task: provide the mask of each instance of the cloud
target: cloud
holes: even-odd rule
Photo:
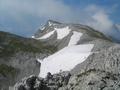
[[[83,7],[73,7],[67,4],[67,5],[62,1],[64,0],[0,0],[0,13],[2,13],[4,17],[5,14],[9,16],[14,21],[16,21],[17,25],[18,23],[20,27],[23,26],[24,26],[25,29],[20,29],[22,30],[18,32],[26,32],[26,34],[29,30],[32,34],[34,32],[31,30],[35,29],[35,25],[36,27],[36,29],[38,24],[47,21],[45,20],[52,19],[57,20],[59,21],[75,23],[80,23],[88,25],[95,28],[97,30],[99,30],[105,33],[111,32],[110,31],[111,26],[112,28],[113,23],[109,16],[110,13],[102,7],[99,7],[95,5],[91,5]],[[11,20],[10,18],[9,22]],[[35,23],[38,22],[40,22],[39,23]],[[14,27],[14,26],[15,25],[11,26]],[[115,7],[118,5],[114,6]],[[38,21],[39,20],[41,21]]]
[[[91,15],[87,17],[91,18],[87,20],[89,21],[86,22],[86,24],[95,28],[95,29],[100,31],[106,33],[110,32],[111,28],[112,28],[114,23],[113,22],[109,17],[109,13],[103,9],[94,5],[90,5],[92,6],[88,6],[86,9],[87,13],[88,13]]]
[[[95,22],[95,23],[92,24],[96,26],[95,27],[100,29],[101,30],[108,30],[112,27],[113,23],[112,22],[109,18],[107,14],[104,12],[96,12],[98,13],[94,13],[96,14],[92,16],[92,17]]]
[[[70,16],[72,16],[71,13],[71,8],[67,5],[65,5],[62,1],[58,0],[0,0],[0,14],[1,12],[0,19],[0,23],[4,21],[5,23],[3,24],[9,24],[8,22],[11,22],[10,25],[7,25],[13,28],[15,33],[20,33],[24,34],[25,32],[25,34],[29,32],[34,33],[33,30],[35,30],[38,26],[39,24],[44,22],[44,24],[48,19],[52,19],[60,21],[70,21]],[[11,25],[11,23],[13,23],[13,21],[17,23],[14,23],[15,24],[17,24],[18,28],[15,28],[16,25]]]
[[[1,0],[0,3],[0,7],[2,7],[2,10],[6,11],[8,14],[14,17],[14,15],[17,20],[18,18],[17,19],[18,15],[21,20],[20,15],[23,18],[22,16],[25,15],[30,15],[42,18],[57,18],[64,17],[64,19],[68,17],[66,15],[71,13],[70,11],[70,7],[69,7],[62,2],[58,0]]]

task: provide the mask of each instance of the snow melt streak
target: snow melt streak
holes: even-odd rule
[[[80,39],[80,38],[83,34],[79,32],[73,31],[73,35],[72,35],[70,40],[68,46],[75,45],[77,44]]]
[[[55,28],[55,30],[57,33],[57,39],[62,39],[68,35],[70,32],[71,30],[68,26],[64,28]]]
[[[50,36],[54,34],[55,31],[52,31],[39,38],[36,39],[46,39],[50,37]]]
[[[35,38],[38,39],[46,39],[50,37],[50,36],[54,34],[55,30],[57,33],[57,39],[63,39],[65,37],[70,33],[71,29],[68,28],[70,27],[67,27],[63,28],[56,28],[52,31],[46,34],[39,38]]]
[[[89,44],[85,45],[78,45],[65,47],[65,48],[50,56],[44,59],[42,63],[41,61],[40,76],[41,77],[43,77],[44,78],[48,72],[51,72],[53,74],[57,73],[61,70],[66,71],[68,71],[72,69],[78,64],[84,61],[91,53],[91,51],[94,45],[92,44]]]

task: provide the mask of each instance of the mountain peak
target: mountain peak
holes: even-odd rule
[[[101,42],[108,41],[106,42],[110,42],[112,41],[111,38],[108,37],[102,33],[98,31],[97,31],[90,27],[85,25],[78,24],[74,24],[60,23],[52,20],[48,20],[47,23],[47,25],[45,25],[43,30],[37,30],[39,31],[35,34],[34,38],[38,40],[46,42],[46,43],[51,45],[55,45],[58,49],[59,50],[67,46],[72,45],[77,45],[87,43],[97,43],[98,40],[101,40]]]
[[[47,23],[49,26],[61,24],[62,23],[52,20],[48,20]]]
[[[38,62],[39,60],[41,64],[41,70],[40,75],[41,77],[45,77],[47,73],[47,72],[51,72],[53,74],[57,73],[61,70],[66,71],[68,71],[75,67],[78,64],[83,62],[84,61],[94,52],[96,53],[97,52],[104,48],[108,47],[112,45],[112,41],[106,36],[102,33],[93,29],[93,28],[86,26],[87,25],[75,24],[61,23],[54,21],[49,20],[47,23],[49,24],[45,26],[45,29],[40,32],[39,36],[35,36],[35,39],[42,41],[43,41],[47,44],[54,45],[57,47],[58,51],[52,55],[51,55],[48,57],[44,58],[44,60],[40,61],[42,60],[38,58]],[[69,59],[69,63],[68,61]],[[66,63],[64,63],[65,61]],[[54,62],[54,66],[53,64]],[[65,64],[67,63],[67,65]]]
[[[36,58],[37,62],[40,62],[40,71],[39,76],[43,78],[49,82],[45,77],[50,75],[50,77],[59,76],[59,73],[66,72],[70,72],[70,77],[72,74],[72,77],[68,78],[71,80],[67,80],[68,84],[65,85],[61,84],[59,84],[64,86],[59,88],[68,87],[69,90],[70,90],[69,87],[72,83],[74,85],[73,90],[79,90],[75,88],[84,88],[81,90],[84,90],[87,86],[87,88],[91,89],[91,85],[95,87],[95,90],[98,88],[100,89],[104,87],[105,86],[110,86],[111,88],[111,83],[108,82],[117,82],[119,87],[119,83],[120,79],[118,79],[120,74],[119,63],[119,58],[120,46],[113,42],[107,36],[100,32],[95,30],[92,28],[84,25],[78,24],[69,24],[61,23],[51,20],[49,20],[45,26],[43,30],[39,30],[37,37],[36,34],[33,40],[34,40],[38,42],[40,42],[39,41],[45,45],[51,46],[55,46],[52,48],[56,48],[55,52],[52,53],[52,55],[48,55],[42,58],[37,56]],[[30,76],[31,80],[28,78],[30,82],[37,82],[34,78],[34,76]],[[18,87],[18,90],[21,85],[16,83],[15,88]],[[50,82],[56,80],[54,77],[54,79],[50,78]],[[27,87],[22,84],[22,88],[29,88]],[[116,83],[112,83],[112,87],[116,85]],[[58,89],[55,90],[58,90],[59,86],[58,84],[58,87],[54,86]],[[47,49],[51,49],[51,47],[47,47]],[[50,88],[49,83],[46,83]],[[32,87],[36,86],[36,84],[35,83]],[[35,45],[36,42],[31,43]],[[46,50],[40,49],[44,52]],[[109,87],[106,89],[104,90],[109,90]],[[39,87],[34,90],[40,89]],[[62,79],[61,78],[56,81],[57,81]],[[28,47],[26,46],[25,50]],[[56,82],[54,83],[56,86]],[[24,85],[28,85],[27,83]],[[42,48],[42,46],[39,47]],[[53,88],[52,89],[49,90],[53,90]],[[76,80],[77,77],[77,82]],[[41,80],[40,83],[41,85]],[[97,81],[97,86],[96,84]],[[67,89],[62,89],[65,90]],[[52,86],[53,87],[53,83]]]

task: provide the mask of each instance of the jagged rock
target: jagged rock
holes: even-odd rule
[[[103,71],[95,70],[90,70],[92,71],[87,71],[83,73],[76,75],[72,77],[71,78],[67,86],[66,85],[67,89],[62,89],[65,90],[92,90],[90,89],[95,90],[109,90],[113,89],[114,90],[118,90],[120,89],[119,85],[120,81],[119,82],[120,78],[120,75],[118,75],[111,73]]]
[[[27,52],[23,50],[21,51],[19,46],[17,46],[17,50],[19,50],[19,53],[18,51],[13,54],[13,55],[6,59],[0,58],[0,64],[6,64],[5,69],[7,66],[7,70],[10,66],[10,72],[12,68],[13,73],[16,69],[20,71],[15,78],[15,81],[13,78],[8,82],[5,81],[4,74],[0,75],[0,79],[3,83],[0,82],[0,89],[6,90],[7,88],[4,86],[12,85],[17,81],[18,81],[15,85],[14,88],[10,88],[10,90],[62,90],[119,90],[120,88],[120,59],[119,60],[120,54],[120,45],[113,42],[111,38],[107,36],[102,33],[95,30],[90,27],[84,25],[76,24],[69,24],[61,23],[50,20],[49,20],[42,30],[38,30],[33,39],[29,41],[29,39],[22,38],[22,40],[20,38],[22,37],[19,37],[18,41],[22,41],[22,42],[25,47],[24,49],[27,50],[25,49],[31,45],[33,46],[28,49],[35,51],[34,50],[34,49],[38,51],[40,50],[41,51],[36,53],[34,52]],[[36,57],[40,59],[44,59],[45,57],[50,55],[58,50],[60,50],[68,46],[72,36],[74,35],[74,31],[78,33],[81,33],[82,35],[79,39],[74,45],[76,45],[93,44],[94,46],[89,57],[84,61],[76,66],[69,72],[61,72],[57,74],[53,74],[49,73],[48,74],[46,78],[41,78],[37,76],[39,72],[39,68],[37,68],[41,65],[36,61]],[[8,45],[9,46],[11,45],[10,40],[11,42],[11,35],[7,35],[4,43],[4,36],[1,37],[0,40],[2,42],[2,46],[0,43],[0,54],[4,48],[4,46]],[[63,29],[63,33],[64,31],[65,32],[63,28],[67,28],[66,27],[70,29],[70,32],[64,37],[60,39],[58,39],[58,34],[60,33],[55,30],[56,29]],[[48,34],[53,31],[55,32],[47,38],[43,39],[38,39],[40,38],[47,34]],[[25,78],[19,82],[19,81],[22,77],[27,77]],[[42,45],[37,44],[35,44],[39,42],[43,43],[42,44]],[[12,35],[12,39],[13,39],[17,36]],[[9,80],[9,79],[11,75],[8,75],[7,79]],[[30,74],[33,76],[28,77]],[[19,45],[18,42],[17,45]],[[6,63],[7,60],[7,65]]]
[[[61,75],[61,73],[53,75],[52,76],[49,72],[47,76],[45,77],[47,78],[42,79],[44,78],[40,78],[38,77],[33,75],[29,77],[25,78],[20,82],[16,83],[15,87],[14,85],[14,90],[58,90],[59,88],[67,85],[69,80],[71,76],[70,73],[62,73]]]
[[[111,89],[115,90],[119,90],[120,88],[120,81],[119,61],[120,53],[119,55],[120,50],[120,46],[113,42],[111,38],[107,36],[102,33],[95,30],[87,26],[78,24],[69,24],[61,23],[50,20],[50,21],[46,22],[48,23],[44,26],[43,30],[37,30],[39,31],[35,34],[34,39],[36,39],[40,41],[42,41],[47,45],[54,45],[60,50],[67,46],[68,46],[69,43],[74,32],[75,31],[78,33],[82,33],[82,35],[79,40],[75,45],[93,44],[94,46],[90,55],[85,61],[79,64],[69,72],[72,74],[64,73],[60,73],[51,75],[51,73],[48,73],[47,77],[41,80],[40,79],[34,80],[32,78],[32,82],[33,80],[35,82],[29,85],[33,85],[32,88],[34,90],[78,90],[111,90]],[[65,28],[68,27],[71,29],[69,33],[63,38],[62,39],[58,39],[58,34],[60,33],[55,30],[56,28],[61,29]],[[54,31],[48,38],[40,39],[41,37],[45,36],[51,32],[52,32]],[[25,89],[27,84],[27,83],[21,84],[25,86]],[[29,77],[30,79],[31,80],[31,77]],[[27,80],[29,80],[28,77]],[[19,81],[18,84],[19,86]],[[37,89],[34,88],[36,87]]]
[[[111,44],[112,38],[108,37],[102,33],[97,31],[90,27],[85,25],[77,24],[71,24],[61,23],[54,21],[50,20],[45,24],[44,28],[45,26],[44,30],[39,30],[35,33],[34,38],[40,40],[38,41],[42,41],[46,43],[46,44],[53,45],[57,46],[59,50],[67,46],[71,38],[71,35],[72,37],[74,31],[75,31],[79,32],[83,34],[81,38],[80,39],[77,44],[79,45],[80,44],[90,43],[94,43],[96,48],[95,48],[96,50],[100,48],[106,47],[107,44],[107,47],[111,46],[112,42]],[[58,33],[56,31],[51,35],[48,37],[50,38],[40,39],[39,38],[55,30],[55,28],[59,29],[66,28],[64,27],[69,27],[71,30],[69,34],[65,37],[61,39],[57,39],[57,37]],[[48,24],[50,23],[51,25]]]
[[[8,90],[9,87],[14,85],[17,81],[21,80],[22,78],[30,76],[32,74],[38,75],[40,70],[40,64],[37,60],[37,56],[38,57],[42,59],[51,54],[55,52],[53,51],[56,51],[54,46],[47,45],[47,46],[42,42],[38,41],[34,39],[29,38],[25,38],[20,36],[5,32],[0,31],[0,90]]]
[[[54,77],[47,79],[49,78],[45,78],[43,79],[33,75],[29,77],[24,79],[20,82],[19,82],[15,85],[14,90],[92,90],[90,89],[95,90],[119,90],[120,88],[120,75],[114,74],[112,73],[99,70],[98,70],[92,69],[94,70],[90,70],[80,74],[70,76],[70,77],[69,76],[69,74],[66,76],[62,76],[62,74],[57,74],[51,75]],[[70,78],[66,81],[68,81],[69,82],[65,83],[66,77],[68,77]]]

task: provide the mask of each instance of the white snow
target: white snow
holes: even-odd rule
[[[54,26],[58,24],[50,21],[48,23],[49,26]]]
[[[55,30],[57,33],[57,39],[62,39],[68,35],[70,33],[71,29],[67,26],[68,27],[60,28],[55,28]]]
[[[57,39],[62,39],[68,35],[70,33],[71,29],[68,28],[70,27],[66,27],[62,28],[56,28],[52,31],[46,34],[39,38],[35,38],[38,39],[44,39],[48,38],[52,35],[53,35],[56,30],[57,34]]]
[[[83,34],[79,32],[73,31],[73,35],[72,35],[70,40],[68,46],[75,45],[77,44],[80,39],[80,38]]]
[[[32,36],[32,38],[35,38],[35,36]]]
[[[35,38],[38,39],[46,39],[50,37],[50,36],[54,34],[55,31],[52,31],[48,33],[39,38]]]
[[[50,22],[48,22],[49,26],[52,26],[52,23]]]
[[[82,62],[91,54],[91,50],[93,49],[94,45],[92,44],[87,44],[83,45],[78,45],[70,46],[66,47],[54,54],[46,58],[42,61],[38,60],[40,59],[37,60],[41,62],[40,73],[40,75],[39,76],[44,78],[48,72],[51,72],[53,74],[57,73],[61,70],[66,71],[68,71],[72,69],[78,64]]]

